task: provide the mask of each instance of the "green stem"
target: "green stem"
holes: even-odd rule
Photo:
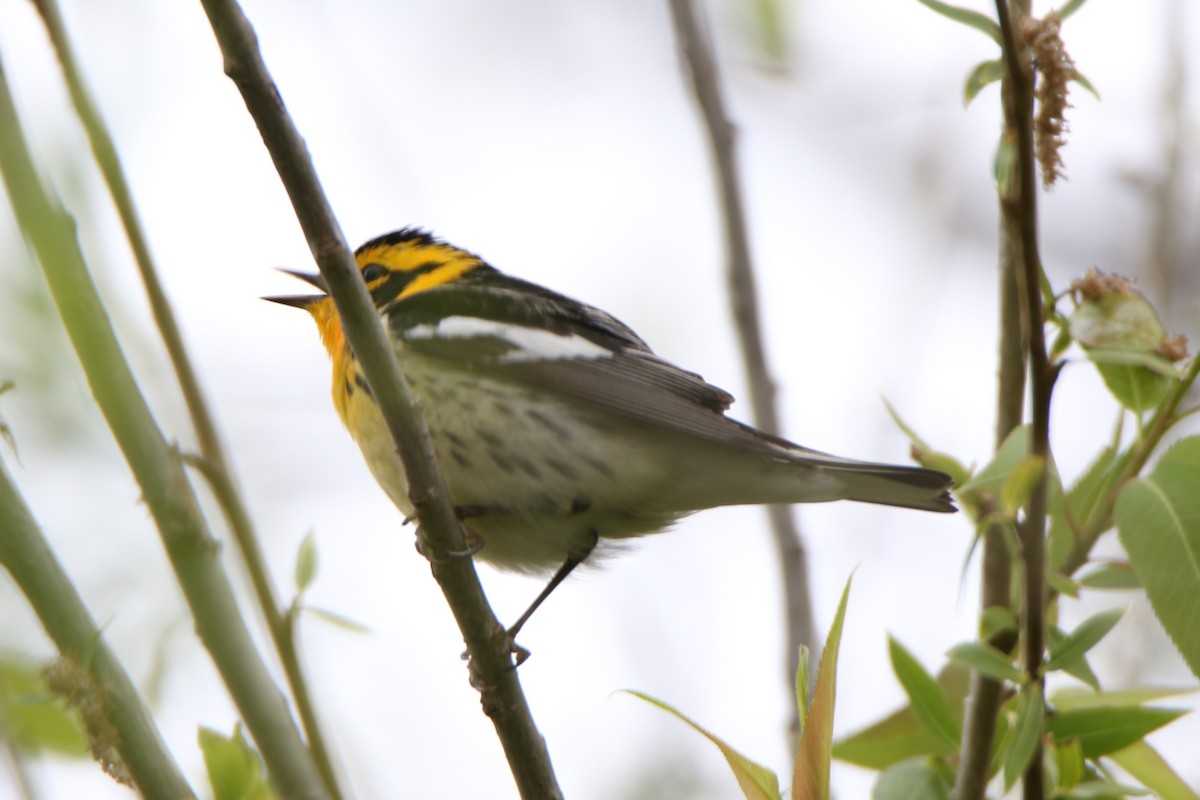
[[[0,560],[26,597],[62,656],[75,664],[86,665],[102,696],[98,704],[106,710],[105,715],[117,733],[114,745],[138,790],[144,797],[191,798],[195,796],[167,748],[128,675],[107,645],[66,573],[50,548],[4,466],[0,461]]]
[[[1044,467],[1049,465],[1049,423],[1053,373],[1047,357],[1041,291],[1042,269],[1038,250],[1037,227],[1036,165],[1033,137],[1033,91],[1029,60],[1017,32],[1024,11],[1018,6],[1019,17],[1014,21],[1007,0],[996,0],[997,13],[1003,41],[1003,51],[1018,149],[1018,176],[1014,203],[1019,232],[1021,263],[1016,276],[1026,322],[1028,362],[1031,397],[1031,457],[1040,459]],[[1019,527],[1023,566],[1023,610],[1021,622],[1024,666],[1032,685],[1042,687],[1043,679],[1041,672],[1045,645],[1045,604],[1047,600],[1045,553],[1045,536],[1047,505],[1047,480],[1045,467],[1029,497],[1025,518]],[[1041,800],[1045,795],[1040,737],[1023,782],[1024,800]]]
[[[1019,247],[1015,226],[1005,217],[1001,229],[1001,249],[999,261],[999,366],[995,449],[999,448],[1013,430],[1022,423],[1024,412],[1025,376],[1025,352],[1020,299],[1016,276]],[[960,747],[960,761],[953,793],[954,800],[983,800],[985,793],[1003,687],[1001,682],[973,670],[964,713],[963,735]],[[997,607],[1011,608],[1012,559],[1003,525],[994,524],[985,529],[982,562],[981,610]],[[1010,653],[1018,640],[1013,632],[1004,632],[993,637],[989,643],[1006,653]],[[1001,203],[1002,217],[1007,207]]]
[[[282,697],[257,653],[221,563],[219,545],[211,536],[177,453],[162,436],[123,355],[78,244],[73,220],[44,189],[37,175],[2,70],[0,74],[0,160],[0,169],[19,225],[35,251],[68,334],[83,366],[92,392],[141,489],[143,500],[155,521],[168,556],[193,615],[198,636],[209,651],[263,757],[279,791],[288,798],[328,799],[329,795]]]
[[[152,256],[116,147],[100,112],[84,82],[55,0],[33,0],[55,48],[75,110],[81,121],[125,231],[147,295],[148,302],[174,370],[193,425],[206,474],[247,569],[259,608],[263,615],[284,670],[313,755],[332,795],[340,797],[334,764],[322,733],[297,652],[287,646],[291,640],[285,633],[287,625],[273,589],[265,559],[213,417],[209,409]]]
[[[423,549],[430,557],[431,567],[463,635],[470,656],[473,684],[480,690],[483,711],[492,719],[522,798],[561,798],[544,740],[538,732],[517,677],[506,632],[488,606],[471,559],[458,555],[468,550],[437,465],[427,428],[413,401],[381,323],[317,177],[303,139],[299,135],[262,60],[253,29],[235,0],[201,0],[223,55],[225,71],[238,88],[272,158],[338,312],[345,333],[385,419],[405,468],[411,499],[420,522]]]

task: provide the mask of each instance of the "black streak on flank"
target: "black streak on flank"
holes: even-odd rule
[[[354,375],[354,385],[365,392],[368,397],[373,397],[371,390],[368,384],[362,374],[356,371]],[[348,383],[347,388],[347,395],[352,394],[352,390]]]

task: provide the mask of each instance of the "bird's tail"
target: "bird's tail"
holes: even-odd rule
[[[843,497],[849,500],[939,512],[956,512],[949,490],[953,484],[952,478],[944,473],[924,468],[835,459],[820,464],[822,469],[836,476],[843,486]]]

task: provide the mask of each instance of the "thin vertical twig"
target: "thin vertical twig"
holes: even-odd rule
[[[997,450],[1024,418],[1026,351],[1020,296],[1016,274],[1020,266],[1020,245],[1017,227],[1007,214],[1008,206],[1001,202],[1001,213],[998,292],[999,300],[999,358],[995,444]],[[964,711],[963,737],[960,746],[960,758],[953,794],[954,800],[980,800],[984,799],[1002,692],[1002,683],[973,670]],[[988,525],[983,535],[981,612],[993,607],[1011,608],[1012,557],[1003,524]],[[1018,642],[1014,631],[1001,631],[988,642],[1002,652],[1010,653]],[[1010,115],[1006,114],[1006,136],[1012,129]],[[1001,92],[1006,96],[1009,90],[1006,82]]]
[[[470,558],[461,555],[469,551],[438,468],[427,428],[412,398],[363,281],[317,177],[304,142],[284,106],[262,59],[254,31],[235,0],[201,0],[223,55],[225,72],[238,88],[280,176],[339,315],[345,333],[385,419],[406,472],[410,496],[419,521],[424,552],[467,644],[473,685],[480,691],[483,711],[492,719],[522,798],[561,798],[545,742],[537,730],[517,676],[507,635],[489,607]]]
[[[1016,197],[1012,200],[1019,231],[1021,260],[1016,275],[1026,327],[1030,397],[1031,436],[1030,457],[1041,460],[1043,468],[1027,502],[1025,519],[1018,526],[1023,566],[1023,596],[1021,626],[1023,666],[1032,684],[1040,687],[1044,680],[1041,674],[1045,643],[1046,569],[1045,562],[1045,532],[1047,508],[1047,470],[1049,462],[1049,415],[1054,375],[1046,351],[1041,290],[1042,269],[1038,245],[1036,163],[1033,135],[1033,89],[1032,66],[1025,47],[1019,41],[1018,30],[1025,9],[1018,5],[1016,15],[1010,13],[1009,0],[996,0],[1016,136],[1018,163]],[[1045,794],[1041,736],[1023,780],[1024,800],[1042,800]]]
[[[703,33],[691,0],[669,0],[680,48],[688,66],[692,87],[703,118],[716,171],[728,259],[727,278],[732,309],[746,373],[754,423],[759,428],[777,434],[780,428],[776,402],[776,388],[768,365],[761,329],[756,283],[750,253],[740,181],[735,159],[735,130],[724,105],[716,63],[709,38]],[[807,554],[790,506],[777,505],[768,507],[768,516],[782,573],[788,658],[786,679],[789,689],[795,686],[801,644],[809,646],[818,662],[820,657],[808,587]],[[799,733],[799,717],[795,714],[789,727],[795,735]]]
[[[335,765],[321,728],[287,618],[280,608],[256,531],[233,472],[231,464],[193,366],[155,264],[114,141],[81,75],[56,0],[32,0],[42,19],[57,54],[73,105],[82,123],[129,242],[150,306],[195,430],[201,458],[196,463],[210,483],[245,564],[258,605],[269,630],[312,752],[328,787],[335,797],[340,796]]]

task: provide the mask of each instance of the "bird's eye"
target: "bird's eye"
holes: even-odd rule
[[[385,277],[389,274],[387,268],[377,263],[370,263],[362,269],[362,276],[364,280],[368,284],[372,282]]]

